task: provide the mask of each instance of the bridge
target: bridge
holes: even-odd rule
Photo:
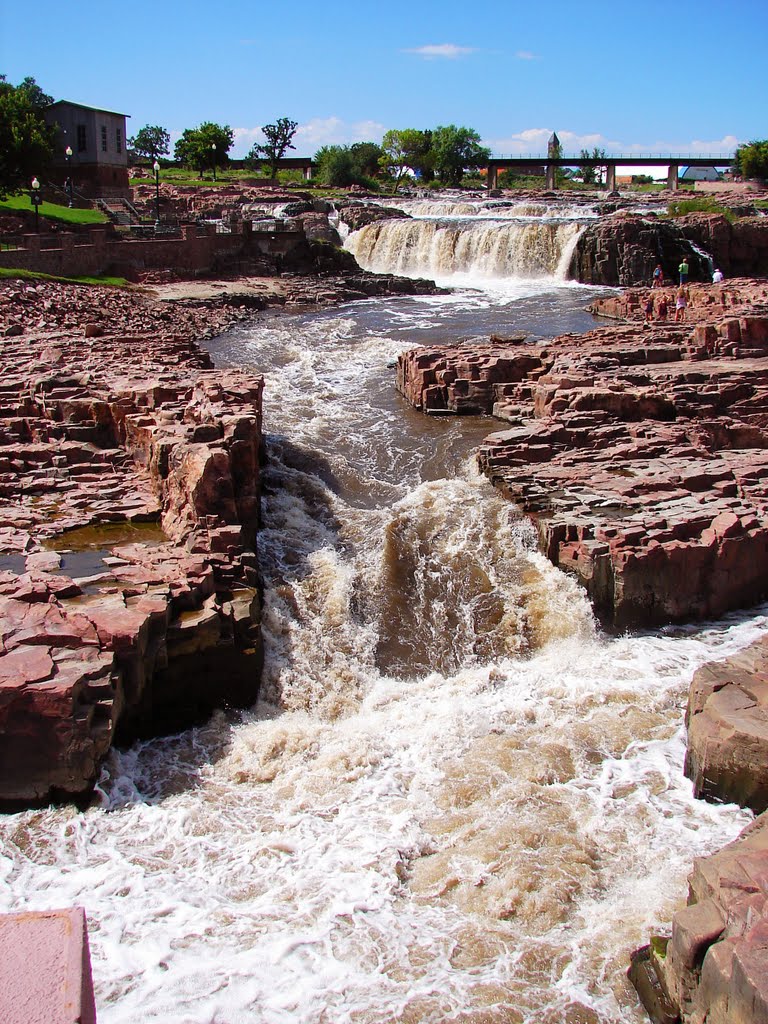
[[[606,167],[606,189],[613,192],[616,187],[616,171],[619,166],[668,167],[667,186],[670,190],[677,190],[679,183],[679,170],[681,166],[726,168],[732,165],[732,157],[720,154],[708,155],[649,155],[632,154],[598,157],[532,155],[512,157],[491,157],[487,164],[487,186],[489,190],[497,187],[499,170],[517,169],[522,173],[534,169],[540,174],[544,167],[547,189],[556,190],[556,169],[566,167]],[[293,169],[301,170],[305,180],[311,180],[315,165],[310,157],[285,157],[277,161],[277,168],[286,170]]]
[[[556,188],[556,169],[564,167],[606,167],[606,186],[609,191],[614,191],[616,186],[616,170],[618,166],[668,167],[667,188],[677,190],[679,183],[679,166],[696,167],[731,167],[733,157],[718,155],[648,155],[631,154],[627,155],[596,157],[566,156],[544,156],[492,157],[487,164],[487,189],[497,188],[498,171],[517,168],[523,171],[532,167],[545,168],[546,188],[552,190]]]

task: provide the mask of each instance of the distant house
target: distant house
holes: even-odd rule
[[[45,121],[57,127],[54,163],[54,173],[61,183],[71,176],[75,189],[89,195],[114,195],[128,193],[127,115],[63,100],[52,104],[44,111]],[[71,156],[67,158],[66,149],[71,148]]]
[[[721,179],[721,175],[715,167],[688,167],[679,174],[679,180],[692,181],[717,181]]]

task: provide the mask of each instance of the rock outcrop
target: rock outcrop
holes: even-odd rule
[[[708,261],[695,250],[677,223],[650,214],[642,215],[634,213],[621,212],[609,218],[603,218],[586,228],[578,240],[569,269],[569,278],[594,285],[630,287],[650,283],[655,265],[661,263],[668,278],[672,278],[683,257],[688,260],[691,281],[709,281],[711,277]]]
[[[685,237],[710,254],[715,265],[721,269],[726,276],[768,276],[768,221],[765,217],[752,216],[729,220],[724,215],[693,213],[677,219],[676,223]]]
[[[481,469],[501,492],[516,502],[538,527],[541,548],[555,564],[578,577],[605,623],[617,628],[715,616],[729,609],[753,604],[768,593],[768,535],[765,482],[768,470],[768,294],[765,284],[737,282],[725,287],[692,288],[690,306],[699,324],[619,325],[577,337],[563,336],[543,345],[508,342],[413,349],[398,361],[398,387],[414,406],[433,413],[491,413],[511,426],[486,438],[477,455]],[[631,293],[620,300],[629,316],[639,315],[641,294]]]
[[[768,842],[768,814],[763,814],[734,841],[712,856],[696,859],[689,881],[688,905],[674,916],[670,937],[658,936],[634,954],[629,975],[653,1021],[663,1024],[760,1024],[768,1019]]]
[[[759,814],[768,810],[768,640],[762,640],[725,661],[708,664],[697,671],[691,684],[686,719],[688,731],[686,773],[693,781],[696,795],[717,801],[737,803]]]
[[[136,296],[67,286],[37,289],[7,283],[0,290],[36,329],[6,332],[2,342],[4,373],[0,396],[0,802],[6,806],[88,794],[112,742],[181,727],[217,706],[251,704],[257,693],[261,659],[255,543],[258,525],[262,377],[237,371],[211,371],[209,357],[190,341],[171,332],[199,314],[146,306],[145,315],[163,325],[162,333],[125,336],[110,331],[135,310]]]

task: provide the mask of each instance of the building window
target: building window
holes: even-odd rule
[[[102,152],[107,152],[108,147],[107,136],[107,128],[104,124],[101,127],[101,148]]]
[[[122,133],[121,128],[116,128],[116,149],[118,153],[122,153]]]
[[[77,133],[77,148],[78,152],[84,152],[87,150],[86,133],[86,125],[82,124],[78,124],[76,129]]]

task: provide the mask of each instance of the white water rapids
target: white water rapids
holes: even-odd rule
[[[408,344],[521,329],[541,334],[589,328],[584,290],[548,278],[439,297],[363,302],[321,313],[264,316],[211,344],[217,365],[248,365],[265,371],[268,450],[260,554],[264,583],[265,677],[261,703],[244,715],[219,713],[203,727],[112,753],[104,769],[97,806],[28,811],[0,818],[0,910],[13,911],[81,904],[87,909],[100,1024],[441,1024],[448,1022],[552,1024],[638,1024],[645,1018],[625,977],[630,952],[684,903],[691,861],[731,840],[750,818],[744,811],[695,801],[683,773],[683,707],[694,668],[736,650],[767,629],[765,610],[712,625],[613,638],[602,635],[579,588],[536,552],[530,529],[473,469],[472,447],[496,425],[487,419],[426,419],[395,395],[391,362]]]

